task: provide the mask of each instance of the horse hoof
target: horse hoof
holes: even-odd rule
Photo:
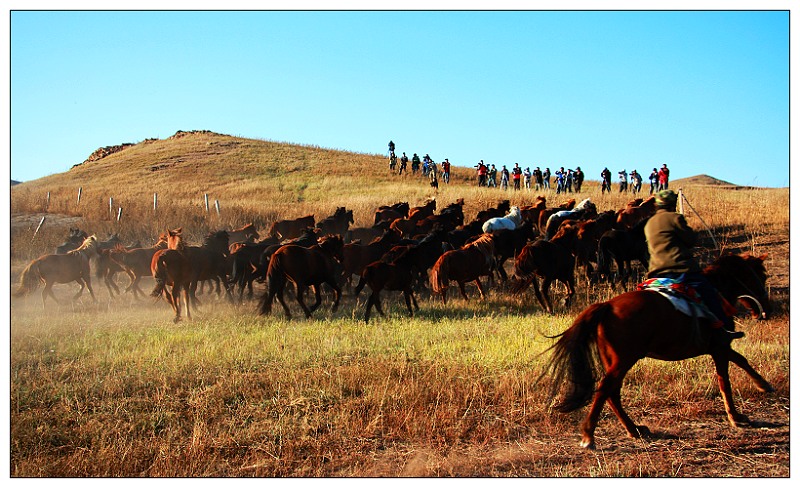
[[[749,418],[742,414],[738,414],[734,415],[729,415],[729,420],[732,426],[736,428],[741,428],[748,427],[750,424]]]
[[[647,438],[652,436],[652,434],[649,428],[643,425],[638,425],[640,426],[636,426],[636,432],[635,430],[636,435],[631,435],[631,437],[636,438]]]
[[[580,443],[580,447],[591,450],[595,450],[596,446],[593,439],[583,439]]]

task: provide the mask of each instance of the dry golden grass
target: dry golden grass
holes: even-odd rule
[[[789,473],[788,189],[724,189],[687,181],[683,186],[688,199],[725,249],[771,254],[767,262],[777,317],[765,323],[744,322],[747,337],[735,345],[778,390],[774,395],[761,395],[738,368],[731,371],[737,405],[756,422],[752,428],[737,430],[727,425],[709,357],[674,363],[644,360],[629,375],[623,394],[630,415],[659,434],[652,440],[628,440],[612,414],[606,409],[597,430],[598,452],[579,450],[578,424],[585,411],[565,416],[549,414],[543,397],[547,384],[534,383],[548,357],[540,355],[582,306],[614,293],[579,284],[576,305],[553,316],[543,315],[530,295],[516,299],[495,288],[486,302],[453,300],[446,307],[424,295],[419,315],[409,320],[397,294],[386,292],[383,301],[389,317],[362,324],[363,304],[346,295],[339,311],[332,315],[324,304],[312,320],[284,320],[282,316],[256,317],[253,302],[237,308],[206,296],[193,321],[174,325],[167,305],[123,297],[112,301],[97,282],[98,305],[85,300],[42,311],[38,294],[11,302],[11,475],[16,477],[151,476],[533,476],[537,477],[720,476],[787,477]],[[61,243],[70,225],[104,236],[117,231],[128,242],[138,239],[147,244],[166,227],[183,226],[194,241],[213,229],[237,227],[252,221],[263,231],[275,220],[313,213],[323,218],[340,205],[354,210],[357,226],[370,226],[376,206],[403,201],[418,204],[434,195],[441,206],[464,197],[467,218],[507,197],[516,205],[531,203],[537,194],[475,188],[469,168],[456,168],[452,184],[435,194],[422,178],[390,176],[384,157],[200,133],[164,141],[147,141],[115,155],[12,188],[12,282],[25,263]],[[623,207],[631,195],[601,195],[595,182],[587,182],[582,197],[591,196],[601,210]],[[222,214],[204,212],[202,194],[221,201]],[[125,209],[120,224],[109,216],[108,197]],[[691,226],[705,229],[697,214],[686,209]],[[33,232],[42,214],[49,220],[33,241]],[[152,192],[159,192],[159,212],[152,211]],[[65,298],[73,289],[61,284],[55,292]],[[562,203],[563,197],[547,193],[550,204]],[[45,192],[51,191],[51,207],[44,209]],[[83,188],[81,205],[76,204],[78,186]]]

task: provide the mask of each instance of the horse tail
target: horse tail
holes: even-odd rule
[[[431,270],[430,280],[432,289],[434,293],[439,294],[446,290],[449,284],[448,274],[449,276],[449,259],[444,258],[444,255],[438,259]]]
[[[598,324],[602,322],[611,310],[608,302],[594,304],[586,309],[576,318],[571,327],[558,336],[558,341],[551,347],[553,351],[550,364],[542,376],[549,372],[551,376],[551,381],[548,404],[552,404],[553,400],[559,392],[563,384],[567,384],[567,391],[560,402],[551,407],[557,411],[564,413],[576,410],[588,404],[594,395],[597,376],[600,366],[596,344]]]
[[[14,291],[13,296],[20,297],[32,292],[38,288],[40,280],[40,275],[37,261],[33,261],[24,269],[20,276],[19,283],[19,287]]]
[[[259,309],[259,314],[262,315],[268,314],[271,307],[271,297],[274,297],[273,290],[283,290],[286,281],[285,276],[283,262],[283,254],[277,253],[270,257],[266,273],[267,291],[263,296],[260,302]]]
[[[155,298],[160,297],[164,291],[166,286],[167,275],[166,268],[163,255],[158,257],[155,268],[153,272],[153,277],[156,283],[154,288],[150,295]]]

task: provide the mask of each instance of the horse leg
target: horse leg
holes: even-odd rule
[[[302,286],[298,284],[296,286],[296,298],[306,317],[307,318],[311,318],[312,312],[306,305],[303,298],[304,294],[306,290],[306,286]],[[319,290],[318,285],[315,289],[318,298],[319,296]],[[318,302],[316,305],[318,306]]]
[[[413,292],[409,285],[403,292],[408,311],[409,311],[409,315],[413,317],[414,311],[411,306],[412,300],[416,310],[419,310],[418,306],[414,297]]]
[[[322,301],[321,295],[322,283],[311,286],[314,291],[315,303],[308,309],[311,313],[315,312],[320,306]]]
[[[594,434],[603,405],[607,402],[623,425],[630,437],[636,438],[640,436],[638,429],[622,407],[620,400],[620,393],[623,379],[628,369],[623,370],[616,367],[609,368],[598,386],[590,409],[580,426],[582,434],[581,447],[595,449],[595,439]]]
[[[42,302],[43,308],[47,308],[45,306],[46,296],[50,296],[59,306],[61,303],[56,297],[52,290],[53,282],[46,282],[45,286],[42,292]]]
[[[333,289],[334,293],[334,303],[331,309],[331,312],[334,313],[336,312],[338,308],[341,295],[341,290],[336,281],[335,277],[331,277],[326,283]]]
[[[78,284],[79,284],[80,288],[77,293],[73,296],[73,301],[78,299],[82,294],[85,287],[85,285],[83,279],[79,277],[79,278],[75,280]]]
[[[567,288],[567,295],[564,300],[564,307],[568,307],[575,292],[574,277],[568,275],[563,282],[564,282]]]
[[[548,306],[545,302],[540,289],[537,278],[533,277],[531,280],[531,284],[533,285],[535,296],[541,307],[548,313],[552,313]]]
[[[546,303],[546,309],[550,315],[554,313],[551,300],[550,299],[550,295],[549,290],[552,282],[552,278],[544,278],[542,285],[542,295],[543,299]]]
[[[84,282],[89,292],[91,297],[94,302],[98,302],[93,291],[93,289],[91,285],[91,279],[89,275],[87,274],[83,279]],[[119,290],[117,289],[118,294],[119,294]]]
[[[482,286],[479,278],[478,277],[475,281],[477,287],[480,295],[481,300],[486,300],[486,296],[484,290]]]
[[[729,422],[732,426],[737,428],[749,425],[749,419],[745,415],[738,413],[734,404],[729,374],[729,349],[727,350],[718,350],[711,353],[712,358],[715,366],[718,385],[722,394],[726,412]]]
[[[181,286],[183,294],[182,292],[182,294],[184,299],[185,307],[185,312],[186,318],[190,320],[192,319],[191,315],[190,298],[186,285],[185,284]]]
[[[469,300],[464,287],[465,283],[461,281],[457,281],[460,292],[464,299],[468,301]]]
[[[739,353],[731,349],[729,353],[729,360],[745,371],[754,381],[758,390],[764,393],[770,393],[775,391],[771,384],[764,379],[749,363],[745,357]]]

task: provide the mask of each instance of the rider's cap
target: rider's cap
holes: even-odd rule
[[[673,205],[677,203],[678,195],[672,190],[662,190],[655,194],[655,202],[657,206],[661,207],[665,207]]]

